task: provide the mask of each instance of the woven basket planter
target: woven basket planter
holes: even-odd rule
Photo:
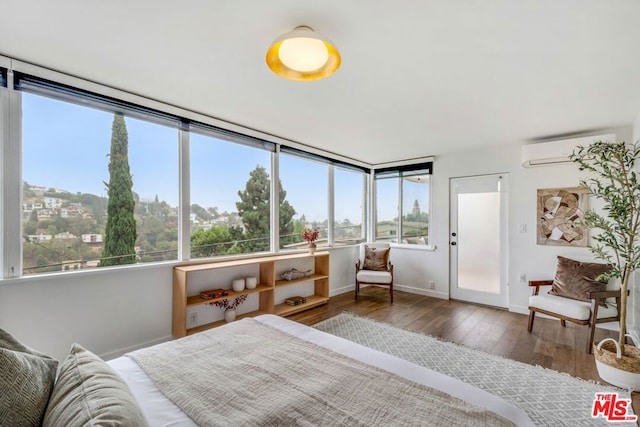
[[[599,375],[602,379],[611,384],[620,387],[632,390],[640,390],[640,349],[632,345],[625,345],[625,356],[618,357],[620,354],[617,341],[613,339],[609,338],[602,341],[597,345],[594,345],[594,354]]]

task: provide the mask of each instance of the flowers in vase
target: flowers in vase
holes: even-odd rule
[[[234,309],[241,305],[247,298],[247,294],[241,295],[232,299],[224,299],[211,302],[209,305],[213,305],[226,310],[230,309]]]
[[[310,228],[305,228],[302,234],[303,239],[308,243],[312,243],[319,238],[319,228],[312,229]]]

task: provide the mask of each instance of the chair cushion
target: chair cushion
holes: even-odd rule
[[[356,277],[358,281],[363,283],[378,284],[390,284],[392,280],[391,272],[383,271],[359,270]]]
[[[23,345],[8,333],[0,328],[0,396],[0,425],[15,426],[40,426],[54,383],[58,362],[52,358],[37,352]]]
[[[363,266],[362,268],[365,270],[378,271],[388,271],[388,266],[390,248],[371,247],[365,244],[365,252]]]
[[[606,290],[607,282],[596,280],[597,277],[611,271],[612,266],[608,264],[584,262],[574,260],[560,256],[558,256],[558,263],[555,277],[550,294],[583,301],[589,301],[589,292],[602,291]]]
[[[537,308],[549,312],[556,313],[563,316],[579,320],[588,320],[591,315],[590,303],[577,300],[549,294],[541,294],[529,297],[529,308],[533,309]],[[613,317],[617,316],[617,306],[608,303],[606,308],[601,306],[598,309],[598,319]]]

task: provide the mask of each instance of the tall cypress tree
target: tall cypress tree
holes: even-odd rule
[[[123,115],[116,113],[113,120],[109,167],[110,179],[107,185],[108,195],[107,219],[101,266],[131,264],[136,262],[135,254],[136,226],[134,215],[135,203],[132,188],[133,184],[128,161],[128,135]]]

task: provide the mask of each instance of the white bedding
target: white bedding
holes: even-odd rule
[[[254,318],[261,322],[344,355],[386,370],[413,381],[442,391],[464,400],[489,409],[521,426],[534,425],[524,412],[512,404],[496,396],[475,387],[439,373],[387,354],[383,353],[274,315],[264,315]],[[108,362],[122,377],[129,386],[140,405],[151,427],[195,426],[192,420],[158,390],[151,380],[135,362],[128,357],[121,357]]]

